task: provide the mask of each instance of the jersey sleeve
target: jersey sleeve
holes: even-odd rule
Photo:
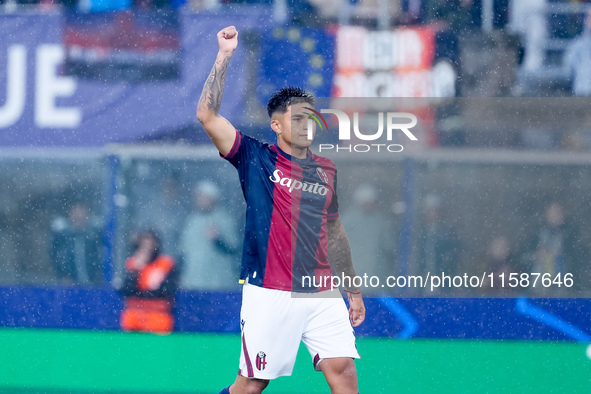
[[[335,168],[334,182],[333,185],[334,194],[333,192],[332,200],[327,210],[327,220],[335,220],[339,217],[338,206],[337,185],[337,173]]]
[[[255,139],[242,134],[240,131],[236,130],[236,137],[233,146],[228,154],[224,155],[220,154],[220,158],[221,157],[229,161],[232,165],[238,169],[245,163],[249,161],[251,157],[262,144],[262,143]]]

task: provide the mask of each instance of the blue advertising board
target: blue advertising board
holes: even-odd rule
[[[589,299],[577,299],[475,298],[409,298],[405,299],[383,298],[365,298],[366,321],[355,330],[358,336],[411,338],[479,339],[575,341],[591,342],[591,328],[589,324],[591,313],[591,303]],[[52,288],[14,287],[0,287],[0,327],[16,327],[115,330],[119,329],[119,316],[123,308],[122,298],[112,289],[91,289],[56,287]],[[239,332],[239,321],[241,294],[236,292],[179,291],[176,295],[175,320],[175,330],[183,332],[213,332],[226,333]]]
[[[179,16],[181,33],[180,42],[179,77],[174,79],[131,82],[123,80],[106,81],[65,75],[64,70],[66,55],[64,44],[64,28],[66,16],[58,13],[42,14],[0,14],[0,30],[4,33],[0,44],[0,146],[13,147],[41,146],[48,147],[73,147],[77,146],[96,147],[111,143],[135,141],[139,138],[192,124],[195,120],[195,109],[204,82],[213,64],[217,51],[217,31],[232,23],[241,31],[259,31],[269,26],[270,18],[262,12],[245,12],[233,14],[194,13],[182,12]],[[231,121],[239,121],[244,114],[248,80],[245,78],[247,65],[247,48],[242,44],[233,55],[231,69],[228,74],[227,85],[232,87],[231,94],[226,95],[223,102],[224,112]]]

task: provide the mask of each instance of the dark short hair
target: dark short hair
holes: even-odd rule
[[[157,247],[153,257],[157,257],[161,252],[161,238],[157,230],[150,228],[143,228],[138,230],[133,234],[132,239],[132,245],[134,254],[138,250],[141,244],[142,239],[147,236],[153,238],[157,245]]]
[[[270,118],[275,112],[286,113],[289,105],[305,102],[313,106],[314,104],[314,96],[308,93],[301,88],[297,87],[284,87],[278,91],[272,96],[267,105],[267,111]]]

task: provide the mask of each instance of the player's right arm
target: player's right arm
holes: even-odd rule
[[[232,148],[236,137],[236,131],[233,125],[226,119],[219,114],[225,86],[226,75],[231,57],[238,44],[238,33],[234,26],[230,26],[221,30],[217,35],[219,49],[215,63],[204,85],[197,107],[197,117],[213,142],[222,155],[227,155]]]

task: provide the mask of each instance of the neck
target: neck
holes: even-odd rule
[[[300,159],[305,159],[307,156],[308,152],[308,148],[306,147],[297,147],[286,143],[280,139],[279,138],[278,144],[279,148],[286,153],[292,156],[293,157]]]

